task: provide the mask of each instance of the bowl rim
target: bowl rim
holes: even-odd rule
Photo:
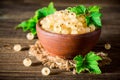
[[[83,34],[59,34],[59,33],[53,33],[53,32],[51,32],[44,29],[40,26],[40,20],[37,22],[36,27],[37,27],[42,30],[44,33],[46,33],[46,34],[51,34],[51,35],[59,35],[59,36],[86,36],[98,32],[98,31],[101,31],[101,28],[96,29],[95,31],[89,32]],[[36,28],[37,29],[37,28]]]

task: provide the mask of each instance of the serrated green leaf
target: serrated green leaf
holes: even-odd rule
[[[86,22],[89,27],[90,24],[94,24],[96,27],[101,28],[101,25],[102,27],[100,16],[101,18],[101,13],[97,12],[93,12],[88,16],[86,16]]]
[[[77,56],[73,58],[75,59],[72,60],[78,61],[82,61],[83,59],[84,58],[80,55]]]
[[[24,32],[25,31],[29,31],[28,30],[33,34],[35,35],[36,33],[36,24],[40,18],[42,18],[48,15],[53,14],[56,10],[54,7],[53,3],[52,2],[47,6],[49,7],[44,7],[35,11],[35,15],[31,18],[25,21],[20,23],[16,28],[22,28]]]
[[[53,14],[56,10],[54,7],[53,2],[51,2],[48,6],[48,15],[51,14]]]
[[[24,33],[25,32],[30,29],[27,27],[28,22],[27,21],[23,21],[23,22],[19,24],[16,28],[22,28]]]
[[[86,70],[86,68],[79,66],[77,67],[76,68],[76,72],[79,73],[80,73]]]
[[[79,56],[74,57],[74,59],[76,63],[76,72],[79,73],[85,70],[83,64],[83,57],[81,55],[77,55]]]
[[[77,7],[79,12],[77,13],[81,14],[85,14],[86,12],[86,7],[83,5],[81,5]]]
[[[49,7],[45,7],[41,9],[39,9],[35,12],[36,16],[35,17],[39,18],[37,19],[42,18],[48,15],[53,14],[56,10],[54,7],[53,3],[52,2],[47,6]]]
[[[83,57],[80,55],[76,56],[74,59],[76,62],[76,68],[78,66],[82,66],[83,62]]]
[[[101,7],[94,5],[96,6],[92,6],[88,7],[88,11],[89,13],[94,12],[99,12],[100,8]]]
[[[36,22],[28,22],[28,25],[29,29],[36,28],[35,25],[36,27]]]
[[[26,27],[27,23],[27,21],[24,21],[20,23],[16,28],[22,27]]]
[[[92,14],[90,15],[93,22],[96,26],[96,27],[101,28],[101,25],[102,27],[100,16],[101,18],[101,13],[97,12],[92,12],[94,13],[90,13]]]
[[[86,16],[85,19],[88,27],[90,24],[94,24],[92,22],[92,20],[90,16]]]
[[[83,64],[83,60],[81,61],[77,61],[76,63],[76,67],[81,67]]]
[[[36,29],[32,28],[34,29],[30,29],[31,32],[34,36],[36,33]]]
[[[94,53],[94,51],[93,53],[92,51],[88,53],[85,57],[86,60],[89,61],[95,61],[102,60],[102,58]]]
[[[101,72],[100,68],[99,70],[98,62],[96,61],[101,60],[102,60],[102,58],[94,53],[95,52],[90,51],[92,52],[90,52],[85,56],[85,60],[86,60],[88,64],[87,67],[91,73],[98,74],[102,73]]]
[[[38,20],[39,19],[45,17],[43,13],[41,13],[41,9],[39,9],[35,11],[35,13],[34,17],[36,20],[37,22]]]
[[[92,17],[101,17],[103,15],[101,13],[97,12],[93,12],[89,15]]]
[[[35,23],[37,22],[35,18],[33,17],[31,18],[28,20],[26,20],[30,23],[36,22]]]
[[[97,26],[95,27],[101,28],[102,25],[100,17],[92,17],[92,21],[93,20],[95,25]]]
[[[26,26],[27,27],[21,27],[23,28],[23,32],[25,32],[30,29]]]
[[[91,60],[86,62],[90,65],[98,65],[98,62],[93,60],[91,61]]]
[[[93,52],[92,51],[90,52],[87,54],[86,54],[84,58],[80,55],[76,56],[74,59],[76,63],[76,72],[79,73],[85,71],[85,70],[91,72],[89,73],[100,74],[101,72],[100,68],[99,70],[98,62],[96,61],[101,60],[101,57],[100,57]]]
[[[90,65],[88,66],[90,73],[98,74],[101,74],[101,71],[98,65]]]

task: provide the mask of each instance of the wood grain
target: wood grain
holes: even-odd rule
[[[82,73],[78,75],[73,75],[72,72],[68,72],[57,70],[58,69],[53,70],[51,75],[46,77],[41,75],[41,72],[40,72],[43,66],[38,62],[35,58],[31,57],[33,64],[31,67],[25,67],[23,66],[22,61],[24,58],[28,57],[28,53],[29,45],[30,45],[34,44],[37,39],[31,40],[33,41],[28,41],[26,38],[26,33],[28,32],[23,33],[21,29],[17,30],[14,29],[14,27],[22,21],[25,20],[34,15],[34,11],[39,8],[46,5],[50,2],[47,0],[45,4],[44,1],[35,0],[37,1],[35,2],[26,0],[22,0],[17,2],[14,0],[2,0],[0,4],[0,80],[60,80],[64,78],[66,80],[79,80],[77,79],[84,80],[119,80],[120,78],[120,66],[119,62],[120,60],[119,56],[120,50],[120,14],[119,16],[120,11],[119,0],[114,0],[108,1],[110,0],[102,1],[102,2],[98,0],[95,2],[90,1],[90,3],[88,2],[86,3],[87,0],[81,2],[87,5],[96,4],[102,6],[102,14],[103,12],[102,22],[103,24],[102,33],[99,41],[93,50],[96,51],[103,51],[109,54],[110,58],[112,59],[112,63],[110,65],[102,67],[101,69],[102,69],[103,74],[99,75],[88,74],[86,73]],[[73,6],[79,4],[80,0],[74,2],[73,0],[70,2],[66,0],[65,1],[53,0],[56,4],[55,6],[56,6],[58,10],[66,8],[68,6]],[[19,52],[15,52],[13,49],[14,44],[18,44],[17,43],[21,44],[25,49]],[[110,50],[106,50],[104,49],[104,45],[106,42],[110,43],[112,47]]]

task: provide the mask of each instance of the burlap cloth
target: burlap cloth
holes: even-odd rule
[[[43,65],[47,66],[53,69],[54,68],[58,68],[62,70],[67,70],[67,71],[75,69],[75,62],[72,60],[66,60],[59,57],[55,56],[54,57],[49,55],[49,52],[46,51],[38,41],[38,39],[35,44],[30,46],[29,53],[29,55],[36,57],[36,59],[40,61]],[[106,65],[110,64],[111,60],[106,53],[100,52],[96,52],[96,53],[99,57],[100,55],[102,59],[99,63],[99,65],[100,67]]]

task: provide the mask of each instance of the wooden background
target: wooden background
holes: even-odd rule
[[[0,0],[0,80],[63,80],[61,79],[66,80],[120,80],[120,4],[119,0],[52,0],[55,4],[55,5],[58,10],[63,9],[69,6],[74,6],[79,4],[92,5],[98,5],[102,7],[102,11],[103,15],[102,20],[103,25],[102,32],[100,39],[97,44],[93,50],[96,51],[103,51],[109,54],[110,58],[112,59],[112,63],[109,65],[101,68],[103,73],[100,75],[96,75],[84,73],[82,73],[78,75],[73,75],[72,72],[65,72],[55,69],[57,70],[52,70],[52,74],[46,77],[42,76],[40,71],[43,66],[34,58],[31,58],[33,62],[33,65],[30,67],[24,67],[22,63],[22,60],[27,57],[28,57],[28,49],[29,45],[32,45],[37,39],[30,41],[29,42],[26,38],[27,31],[26,33],[23,33],[21,29],[19,30],[15,30],[14,27],[22,21],[28,19],[28,18],[33,16],[35,10],[44,6],[47,6],[48,4],[51,0],[4,0]],[[15,52],[13,49],[14,44],[18,44],[17,43],[21,44],[25,49],[19,52]],[[106,42],[110,43],[112,47],[110,50],[106,50],[104,49],[104,45]]]

